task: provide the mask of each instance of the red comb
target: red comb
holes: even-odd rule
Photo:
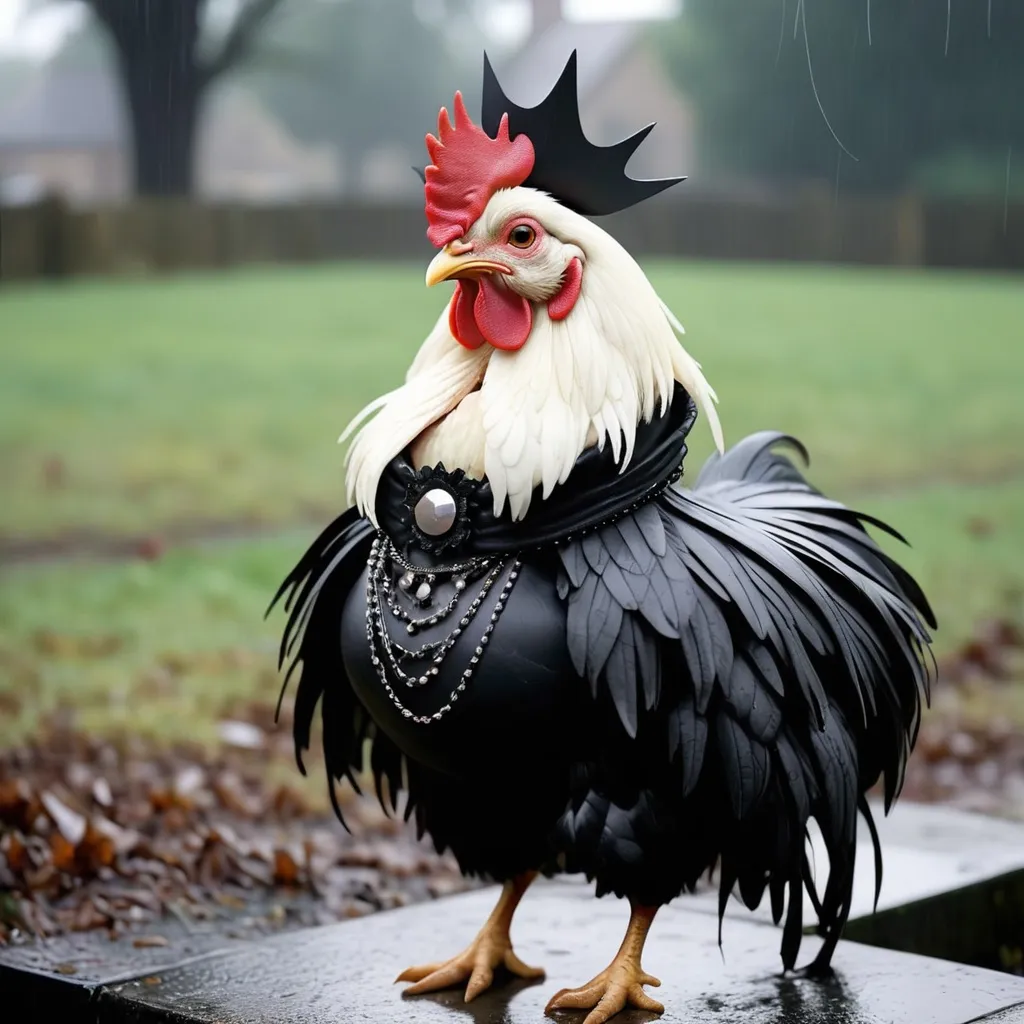
[[[428,134],[425,141],[432,164],[425,171],[425,210],[429,226],[426,236],[438,249],[464,235],[483,211],[492,195],[499,189],[517,186],[527,179],[534,165],[534,150],[531,142],[523,133],[510,141],[507,114],[501,118],[496,138],[492,139],[469,118],[460,92],[456,92],[454,99],[455,125],[451,123],[446,107],[441,109],[438,121],[438,137]]]

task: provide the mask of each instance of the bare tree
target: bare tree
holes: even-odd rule
[[[204,56],[199,43],[208,0],[85,0],[112,38],[131,118],[136,192],[142,195],[188,195],[193,189],[197,125],[205,92],[220,75],[237,64],[251,51],[252,45],[281,0],[239,0],[235,17],[214,54]]]

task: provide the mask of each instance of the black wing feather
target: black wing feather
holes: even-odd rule
[[[668,755],[670,760],[674,760],[678,751],[681,761],[682,785],[682,797],[689,796],[697,786],[703,764],[708,731],[708,723],[706,717],[697,711],[692,695],[686,694],[667,716],[668,732]]]
[[[776,922],[785,915],[781,953],[785,967],[793,967],[801,942],[803,889],[810,893],[825,940],[817,964],[827,963],[850,910],[858,812],[868,817],[880,876],[880,852],[864,794],[883,777],[887,808],[898,793],[933,675],[928,647],[935,618],[919,586],[871,537],[868,524],[898,536],[893,529],[820,494],[776,446],[788,445],[807,461],[807,453],[795,438],[764,431],[707,460],[691,491],[671,485],[650,503],[560,549],[559,593],[567,600],[569,648],[596,698],[604,693],[625,736],[648,745],[645,721],[661,721],[665,769],[677,773],[673,814],[684,816],[688,805],[715,834],[707,855],[720,861],[720,912],[736,884],[744,901],[755,906],[767,890]],[[806,866],[806,835],[812,818],[820,827],[829,858],[828,878],[820,893]],[[594,803],[576,801],[577,832]],[[609,822],[614,802],[591,816]]]
[[[268,608],[268,614],[283,597],[289,614],[280,646],[279,665],[288,665],[277,708],[294,673],[300,670],[295,700],[293,734],[297,762],[304,773],[303,755],[309,748],[313,721],[318,703],[321,710],[324,756],[332,807],[344,825],[344,818],[337,795],[336,783],[346,778],[358,792],[358,775],[363,769],[365,742],[371,739],[370,765],[377,793],[384,811],[395,810],[403,776],[402,755],[388,738],[378,732],[353,691],[347,677],[340,649],[340,625],[344,603],[365,569],[374,534],[373,526],[353,508],[342,514],[320,534],[285,579]]]

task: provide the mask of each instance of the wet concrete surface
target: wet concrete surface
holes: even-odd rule
[[[229,952],[294,926],[294,920],[308,911],[315,898],[301,893],[262,901],[254,899],[242,907],[224,906],[215,914],[196,919],[184,910],[126,933],[113,942],[104,932],[71,933],[41,941],[0,947],[0,997],[15,996],[28,1011],[69,1012],[88,1003],[103,987],[125,980],[156,977],[176,967],[200,958]]]
[[[491,908],[496,891],[485,890],[346,923],[276,937],[101,992],[99,1020],[146,1022],[178,1020],[225,1024],[344,1024],[356,1021],[406,1021],[414,1024],[471,1021],[481,1024],[522,1024],[544,1020],[543,1007],[554,990],[583,983],[605,966],[621,939],[627,917],[625,904],[613,899],[596,900],[583,886],[554,882],[539,884],[525,899],[514,925],[513,938],[524,961],[545,965],[549,978],[541,984],[506,983],[466,1006],[459,991],[405,1000],[393,979],[403,967],[453,955],[471,938]],[[836,979],[825,983],[799,977],[780,978],[779,933],[755,922],[728,921],[720,953],[714,921],[679,904],[665,909],[657,920],[645,958],[645,968],[664,981],[656,996],[666,1004],[665,1024],[739,1024],[967,1024],[1013,1010],[1024,1021],[1024,979],[852,943],[841,943],[835,958]],[[652,1020],[652,1015],[636,1012],[621,1016],[622,1024]],[[818,940],[806,939],[800,962],[811,959]],[[578,1021],[578,1014],[559,1014],[559,1020]]]
[[[69,1024],[156,1024],[344,1024],[351,1021],[401,1021],[428,1024],[466,1020],[484,1024],[541,1022],[546,999],[558,988],[582,984],[606,965],[621,939],[627,916],[625,905],[613,899],[596,900],[582,879],[538,883],[527,896],[512,929],[517,950],[526,962],[544,965],[549,978],[539,985],[508,981],[467,1007],[458,991],[406,1001],[392,981],[403,967],[454,955],[469,941],[491,909],[496,891],[489,889],[325,927],[274,934],[290,911],[275,905],[267,915],[225,915],[205,923],[171,918],[145,930],[167,944],[135,948],[131,937],[112,943],[101,935],[80,935],[0,951],[0,1019],[24,1020],[31,1014],[53,1015]],[[661,912],[652,933],[644,966],[665,983],[653,994],[667,1005],[664,1022],[735,1024],[1024,1024],[1024,978],[950,962],[954,955],[970,964],[965,935],[991,929],[977,892],[1024,892],[1024,827],[945,809],[904,805],[879,824],[887,865],[880,914],[872,919],[873,862],[866,849],[859,860],[850,940],[841,944],[834,960],[838,977],[830,984],[780,976],[780,933],[762,912],[753,914],[734,902],[725,921],[722,953],[717,946],[716,898],[709,894],[682,898]],[[1007,911],[1003,895],[999,918],[1024,931],[1024,912]],[[799,963],[810,961],[819,940],[806,937]],[[623,1024],[657,1019],[636,1011],[615,1019]],[[944,960],[893,952],[893,948],[925,951]],[[564,1013],[556,1019],[579,1024],[583,1015]]]

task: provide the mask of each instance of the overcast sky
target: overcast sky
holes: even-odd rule
[[[59,45],[65,34],[79,24],[85,12],[84,4],[68,3],[45,7],[26,16],[28,0],[0,0],[0,55],[18,54],[39,58],[48,57]],[[667,17],[678,12],[682,0],[563,0],[564,15],[571,20],[605,20],[629,15],[636,18]],[[511,40],[522,37],[529,28],[529,0],[499,0],[493,8],[489,26],[494,32]]]

